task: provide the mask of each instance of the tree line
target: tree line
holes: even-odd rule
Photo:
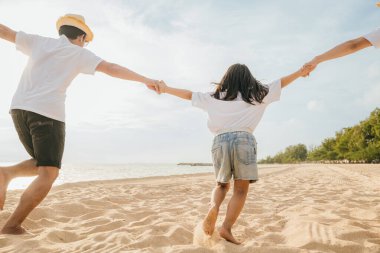
[[[352,127],[348,127],[336,132],[335,137],[325,139],[320,145],[309,150],[307,148],[304,144],[300,144],[289,146],[284,151],[277,153],[274,157],[269,156],[259,161],[259,163],[287,163],[310,162],[333,162],[356,163],[380,163],[380,109],[376,108],[367,119]]]

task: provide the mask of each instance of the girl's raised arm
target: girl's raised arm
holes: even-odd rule
[[[165,93],[187,100],[191,100],[192,98],[192,91],[184,89],[180,89],[167,86],[165,82],[164,81],[160,81],[159,84],[159,92],[161,93]]]
[[[281,88],[283,88],[285,87],[300,77],[305,77],[310,73],[312,69],[309,67],[304,67],[287,76],[282,77],[281,80]]]

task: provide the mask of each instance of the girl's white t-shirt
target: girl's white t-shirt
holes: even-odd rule
[[[94,74],[97,66],[103,60],[88,50],[71,43],[67,37],[63,35],[59,39],[50,38],[18,32],[16,36],[16,49],[29,56],[28,62],[20,79],[19,84],[11,104],[11,109],[20,109],[30,111],[60,121],[65,122],[65,107],[66,91],[71,82],[79,73],[90,74]]]
[[[369,41],[374,47],[379,48],[380,48],[380,28],[377,29],[368,34],[364,36],[363,37]]]
[[[252,133],[255,129],[260,121],[267,106],[273,102],[280,100],[281,92],[281,79],[276,81],[275,81],[268,85],[269,91],[261,104],[257,103],[253,105],[243,101],[240,94],[234,101],[227,101],[215,99],[212,95],[214,93],[208,93],[194,92],[192,95],[192,105],[202,109],[208,113],[208,129],[214,134],[218,134],[223,132],[242,131],[247,131]]]

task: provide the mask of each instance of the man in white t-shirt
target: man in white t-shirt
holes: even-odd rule
[[[307,67],[313,70],[317,67],[317,65],[323,62],[337,58],[352,54],[358,51],[368,47],[373,46],[380,49],[380,28],[379,28],[368,34],[352,40],[347,41],[341,44],[322,54],[315,57],[309,62],[304,65],[304,67]]]
[[[16,44],[16,49],[30,57],[22,75],[12,101],[10,111],[17,132],[22,143],[32,159],[10,167],[0,167],[0,210],[3,209],[8,183],[16,177],[37,176],[36,178],[24,192],[16,209],[6,222],[0,233],[6,234],[21,234],[25,232],[21,225],[30,212],[46,197],[59,173],[64,148],[65,134],[65,106],[66,90],[74,78],[80,73],[93,75],[97,70],[113,77],[144,83],[150,89],[158,91],[158,81],[147,78],[119,65],[105,61],[83,47],[93,39],[93,34],[81,15],[68,14],[58,19],[56,24],[60,37],[56,39],[14,31],[0,23],[0,38]]]

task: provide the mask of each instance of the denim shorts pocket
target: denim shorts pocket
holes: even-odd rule
[[[237,141],[235,144],[236,151],[235,149],[235,151],[237,155],[237,159],[242,163],[246,165],[250,165],[251,164],[256,163],[256,151],[255,144],[252,142],[245,140],[243,141]]]
[[[221,165],[223,157],[223,154],[222,145],[214,145],[214,146],[211,152],[212,152],[212,156],[213,164],[215,168],[215,169],[219,169]]]

